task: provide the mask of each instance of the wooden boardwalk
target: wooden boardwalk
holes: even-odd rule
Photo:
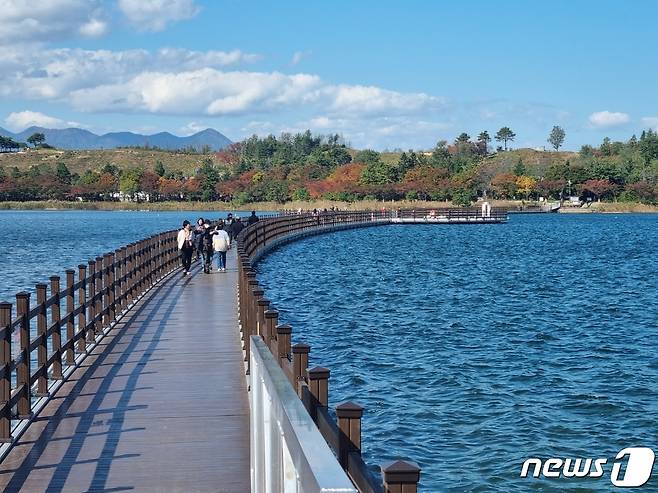
[[[182,277],[178,272],[149,292],[116,326],[51,400],[0,465],[0,490],[11,492],[123,492],[217,492],[240,493],[249,491],[249,406],[237,320],[235,254],[230,252],[229,272],[205,275],[196,268],[193,276]]]

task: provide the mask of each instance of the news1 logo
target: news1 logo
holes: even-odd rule
[[[549,458],[544,461],[537,458],[530,458],[523,463],[520,477],[527,477],[532,467],[532,477],[537,478],[541,476],[548,478],[601,478],[605,473],[605,467],[608,463],[608,459],[604,458],[593,459],[589,458],[585,459],[580,458],[572,459]],[[655,459],[655,455],[652,449],[644,447],[632,447],[623,449],[615,456],[610,473],[610,481],[614,486],[626,488],[643,486],[650,479]]]

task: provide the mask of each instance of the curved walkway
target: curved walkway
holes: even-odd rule
[[[45,407],[0,465],[0,489],[10,492],[122,492],[249,492],[249,408],[242,353],[237,327],[236,291],[237,277],[233,258],[228,272],[205,275],[196,268],[193,276],[184,277],[176,273],[154,288],[119,322]]]

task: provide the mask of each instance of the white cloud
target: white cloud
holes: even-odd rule
[[[10,131],[21,131],[31,126],[36,126],[48,128],[57,128],[78,127],[81,125],[75,122],[70,122],[38,112],[26,110],[27,111],[15,112],[10,113],[5,120],[5,122]]]
[[[192,135],[199,132],[205,130],[211,126],[197,122],[193,121],[180,128],[181,135],[186,136]]]
[[[396,113],[405,114],[438,109],[445,103],[445,99],[427,95],[423,93],[404,93],[388,90],[373,86],[351,85],[340,85],[326,88],[332,98],[331,109],[336,112],[345,113],[372,114],[371,115]]]
[[[298,51],[293,54],[293,55],[291,59],[290,65],[295,66],[299,64],[303,59],[308,57],[312,54],[311,53],[310,51]]]
[[[593,127],[602,128],[612,127],[622,125],[627,123],[631,120],[628,114],[620,112],[611,112],[607,110],[593,113],[589,117],[589,122]]]
[[[0,95],[36,99],[58,100],[67,98],[70,93],[77,90],[96,87],[101,84],[121,84],[145,72],[153,71],[164,72],[191,71],[206,67],[221,67],[239,63],[249,63],[255,61],[259,56],[235,50],[230,52],[216,51],[199,52],[180,49],[165,48],[155,52],[144,50],[113,51],[101,50],[62,49],[37,51],[29,55],[19,56],[13,52],[0,52]]]
[[[654,130],[658,130],[658,117],[643,117],[641,120],[643,125]]]
[[[129,21],[136,27],[141,30],[148,31],[160,31],[166,28],[167,24],[174,22],[190,19],[194,17],[200,12],[200,8],[195,4],[194,0],[119,0],[118,3],[119,8]]]
[[[100,2],[96,0],[41,0],[37,2],[25,0],[0,0],[0,12],[2,12],[2,21],[0,25],[0,45],[11,44],[14,48],[17,44],[26,43],[35,43],[55,41],[80,35],[85,36],[98,36],[106,33],[107,27],[102,18],[102,12]]]
[[[97,19],[90,19],[87,23],[83,24],[79,29],[80,34],[87,37],[99,37],[104,35],[108,31],[108,27],[107,23],[101,20]]]

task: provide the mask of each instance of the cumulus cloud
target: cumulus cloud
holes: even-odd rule
[[[259,58],[255,55],[236,50],[228,52],[220,51],[211,51],[203,52],[166,48],[153,52],[138,49],[121,51],[67,49],[46,50],[35,52],[31,57],[19,57],[10,52],[0,52],[0,95],[41,99],[67,99],[70,93],[77,90],[94,87],[100,84],[121,84],[144,72],[155,71],[164,72],[191,71],[206,67],[221,67],[241,63],[251,63]]]
[[[445,103],[444,99],[428,95],[424,93],[404,93],[388,90],[373,86],[351,85],[340,85],[326,88],[332,99],[331,108],[334,112],[368,114],[372,115],[398,113],[406,114],[426,110],[438,109]]]
[[[21,131],[31,126],[36,126],[50,128],[57,128],[78,127],[81,125],[76,122],[67,121],[38,112],[26,110],[27,111],[13,112],[6,117],[5,122],[8,128],[13,131]]]
[[[99,36],[105,33],[107,29],[107,25],[103,18],[102,10],[100,2],[96,0],[41,0],[37,3],[26,0],[0,0],[0,9],[3,18],[0,24],[0,45],[47,42],[56,41],[80,35],[91,37]]]
[[[607,110],[593,113],[589,117],[589,122],[593,127],[602,128],[612,127],[622,125],[627,123],[631,120],[628,114],[620,112],[611,112]]]
[[[195,4],[194,0],[119,0],[118,3],[119,8],[129,21],[132,24],[140,30],[151,31],[160,31],[166,28],[168,24],[193,18],[200,12],[200,8]]]

